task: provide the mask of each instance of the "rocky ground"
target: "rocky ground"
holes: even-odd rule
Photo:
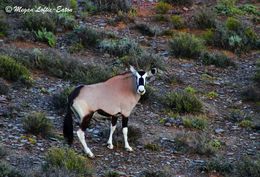
[[[244,129],[230,119],[230,110],[234,108],[241,110],[248,116],[252,117],[258,124],[260,114],[256,107],[250,103],[242,101],[241,91],[253,83],[252,78],[255,72],[255,62],[260,56],[259,52],[255,51],[238,57],[232,53],[232,59],[238,67],[229,67],[225,69],[220,69],[213,66],[205,66],[196,61],[190,60],[177,59],[169,55],[167,51],[167,37],[152,38],[142,35],[135,30],[129,30],[132,24],[116,27],[108,25],[105,16],[93,16],[86,21],[79,21],[92,26],[109,30],[114,30],[121,37],[125,36],[132,37],[152,49],[154,43],[158,52],[163,58],[167,66],[166,71],[162,72],[151,84],[156,91],[157,95],[162,96],[170,91],[185,88],[190,85],[198,91],[197,96],[204,102],[204,110],[209,118],[209,127],[205,130],[211,139],[217,139],[225,145],[216,153],[222,155],[231,161],[235,161],[245,154],[254,158],[259,152],[259,131],[252,129]],[[122,136],[120,129],[115,133],[115,137],[119,142],[117,147],[113,150],[106,149],[106,143],[107,133],[110,123],[108,119],[95,115],[90,127],[87,131],[86,140],[96,157],[92,162],[95,169],[95,175],[100,176],[109,170],[119,171],[124,176],[137,176],[145,170],[154,171],[166,171],[172,176],[209,176],[204,171],[200,171],[198,167],[207,161],[210,157],[186,153],[180,153],[175,150],[174,139],[178,133],[195,133],[199,130],[188,129],[174,124],[163,124],[159,120],[169,118],[159,100],[155,99],[151,102],[139,103],[134,110],[130,118],[129,124],[140,129],[142,137],[132,144],[134,152],[125,152],[120,143]],[[66,147],[62,138],[62,123],[65,112],[59,112],[53,107],[52,98],[54,94],[61,92],[65,87],[77,85],[69,82],[46,75],[43,71],[33,71],[33,78],[36,84],[31,88],[21,88],[10,82],[10,89],[8,95],[0,95],[0,136],[1,144],[9,151],[5,159],[18,169],[24,172],[37,169],[44,163],[44,156],[49,147]],[[22,120],[33,111],[44,112],[54,125],[57,136],[47,139],[23,133]],[[73,55],[85,63],[100,63],[112,65],[117,60],[109,55],[86,50]],[[40,46],[44,48],[49,47],[42,44],[27,41],[23,42],[18,41],[10,42],[4,38],[0,41],[0,48],[9,48],[16,47],[22,49],[32,49]],[[166,75],[173,75],[184,82],[169,84],[162,78]],[[144,148],[147,143],[158,143],[160,151],[152,151]],[[82,148],[77,138],[72,148],[82,154]],[[55,50],[64,52],[62,34]],[[213,99],[209,99],[205,94],[211,91],[215,91],[219,95]],[[137,21],[150,20],[140,16]],[[205,73],[212,78],[205,79]],[[161,27],[165,24],[156,24]]]

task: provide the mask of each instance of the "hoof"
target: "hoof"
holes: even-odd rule
[[[112,150],[114,147],[112,144],[108,144],[107,147],[107,148]]]
[[[126,151],[131,152],[133,152],[133,149],[130,147],[125,147]]]
[[[92,152],[91,154],[87,154],[87,155],[90,159],[94,159],[95,157],[95,156]]]

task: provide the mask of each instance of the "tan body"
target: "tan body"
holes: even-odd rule
[[[81,90],[78,97],[74,99],[73,108],[79,113],[81,120],[87,115],[92,112],[94,112],[100,109],[108,114],[113,115],[120,113],[127,118],[129,116],[132,110],[138,102],[140,98],[140,95],[136,93],[135,88],[136,87],[132,73],[127,73],[120,75],[116,76],[102,83],[84,86]],[[129,87],[130,84],[133,87]]]

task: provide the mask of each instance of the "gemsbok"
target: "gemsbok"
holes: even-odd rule
[[[113,149],[112,137],[114,132],[116,128],[117,119],[117,115],[120,114],[122,115],[122,130],[124,139],[125,149],[128,151],[133,151],[128,142],[128,118],[131,112],[138,102],[141,96],[146,92],[145,88],[146,80],[149,77],[153,75],[157,72],[157,68],[153,68],[148,72],[142,71],[136,71],[133,66],[130,66],[130,71],[113,77],[104,82],[99,83],[90,85],[82,85],[75,88],[71,93],[68,98],[68,106],[67,113],[64,119],[63,128],[63,134],[65,138],[70,146],[73,142],[73,125],[72,112],[78,118],[80,122],[79,127],[80,127],[77,131],[77,135],[84,148],[84,150],[89,157],[93,158],[94,156],[87,144],[85,140],[85,131],[94,113],[97,112],[102,115],[111,117],[110,135],[107,144],[109,149]]]

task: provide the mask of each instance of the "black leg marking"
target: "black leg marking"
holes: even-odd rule
[[[94,113],[91,113],[85,116],[84,117],[80,125],[81,130],[83,131],[87,130],[86,129],[89,125],[91,119]]]
[[[117,123],[118,118],[116,116],[112,116],[111,122],[112,126],[115,126]]]
[[[122,120],[122,126],[123,128],[128,127],[128,117],[124,117],[123,115]]]

